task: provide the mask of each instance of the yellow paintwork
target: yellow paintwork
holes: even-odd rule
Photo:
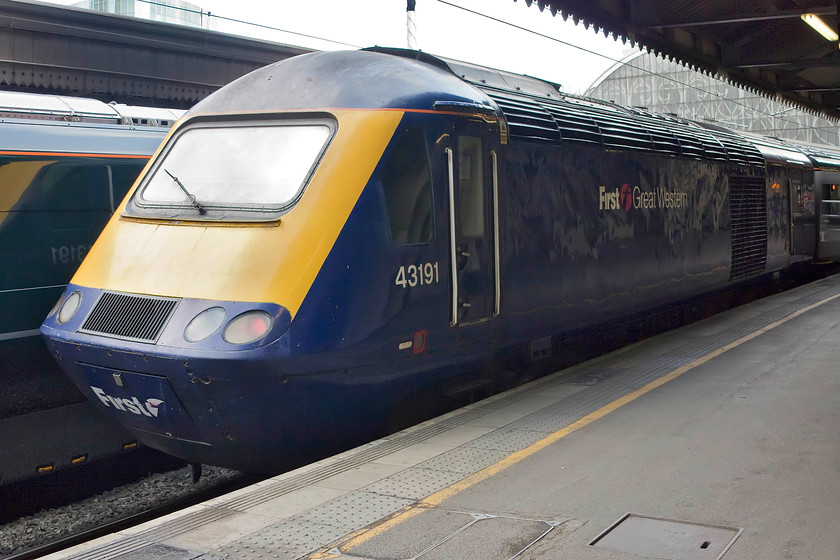
[[[51,164],[58,160],[51,160],[10,162],[0,167],[0,203],[0,226],[4,222],[8,214],[17,203],[22,195],[29,187],[34,179],[44,166]]]
[[[272,302],[285,307],[294,317],[337,238],[403,115],[403,111],[332,110],[338,121],[337,132],[299,202],[281,221],[263,225],[226,223],[176,222],[142,220],[120,217],[125,208],[124,203],[109,223],[72,280],[77,285],[134,293],[231,301]]]

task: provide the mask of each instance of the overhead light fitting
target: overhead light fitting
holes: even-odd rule
[[[801,19],[819,33],[826,39],[833,42],[838,41],[839,38],[837,33],[828,26],[819,16],[812,14],[801,14]]]

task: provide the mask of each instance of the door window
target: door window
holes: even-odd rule
[[[485,236],[484,187],[484,172],[482,143],[481,138],[472,136],[459,136],[458,141],[458,158],[459,170],[458,183],[460,218],[459,223],[461,236],[468,238],[477,238]]]

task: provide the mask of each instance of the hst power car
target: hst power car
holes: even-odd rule
[[[302,55],[262,68],[228,85],[194,107],[178,124],[97,241],[41,330],[53,354],[80,390],[145,444],[189,460],[255,471],[277,471],[291,459],[351,445],[378,432],[394,413],[420,404],[430,395],[453,394],[507,371],[525,370],[562,352],[567,334],[785,268],[803,260],[836,258],[835,223],[823,214],[824,192],[813,185],[817,171],[834,181],[830,153],[819,165],[800,149],[678,119],[566,95],[547,82],[409,51],[375,49]]]

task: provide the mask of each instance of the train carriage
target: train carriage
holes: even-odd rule
[[[84,464],[122,451],[125,444],[137,447],[134,438],[96,412],[56,366],[38,333],[40,325],[113,212],[181,112],[162,109],[106,104],[95,100],[0,91],[0,285],[0,431],[0,441],[4,441],[4,453],[0,465],[0,484],[6,484],[77,464]]]
[[[53,354],[83,393],[148,445],[193,461],[256,471],[276,471],[299,459],[346,447],[379,433],[391,414],[429,398],[467,390],[502,372],[528,369],[562,351],[565,335],[791,266],[814,256],[793,247],[789,195],[769,188],[767,158],[751,140],[726,130],[562,94],[547,82],[408,51],[371,49],[301,55],[253,72],[198,103],[181,122],[104,231],[42,329]]]

